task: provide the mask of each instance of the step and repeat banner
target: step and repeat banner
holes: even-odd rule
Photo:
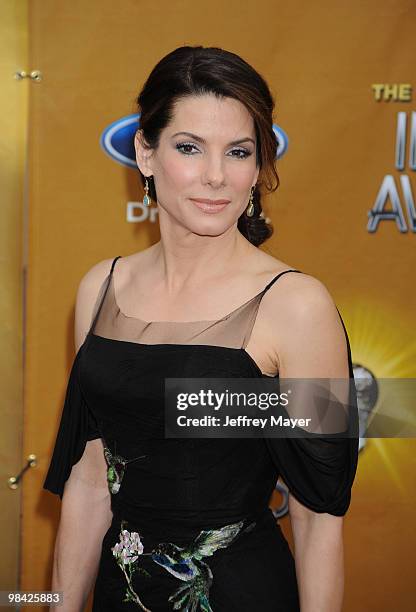
[[[52,496],[40,490],[54,440],[62,404],[63,390],[73,356],[73,319],[76,290],[81,277],[98,261],[143,250],[159,239],[157,205],[145,206],[131,142],[139,120],[134,101],[151,69],[161,57],[183,44],[221,47],[241,55],[265,77],[277,102],[274,119],[280,189],[264,199],[264,210],[274,226],[274,235],[260,248],[325,283],[341,313],[350,338],[355,375],[360,376],[360,420],[363,432],[378,412],[385,415],[383,434],[361,439],[358,469],[350,509],[345,519],[346,611],[411,610],[416,597],[413,573],[416,539],[412,518],[415,501],[416,441],[406,427],[414,418],[414,403],[386,392],[382,380],[416,378],[415,304],[416,178],[416,74],[414,65],[416,8],[412,1],[322,2],[210,2],[126,2],[32,0],[29,13],[31,68],[42,71],[42,81],[31,83],[28,166],[29,232],[25,449],[37,448],[41,460],[37,474],[26,486],[22,576],[25,588],[46,586],[58,511]],[[272,501],[281,524],[292,545],[283,489]]]

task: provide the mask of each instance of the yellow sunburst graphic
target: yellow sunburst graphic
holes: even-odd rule
[[[372,301],[368,299],[359,298],[353,303],[342,302],[338,307],[347,329],[351,345],[352,359],[354,363],[360,363],[369,368],[377,378],[403,377],[416,378],[416,339],[413,321],[406,322],[402,313],[394,311],[382,303]]]
[[[368,297],[360,296],[353,300],[348,298],[336,303],[343,319],[350,341],[352,361],[354,366],[360,365],[371,373],[376,380],[384,379],[416,379],[416,340],[413,321],[409,320],[407,314],[396,310],[390,304]],[[416,458],[416,441],[414,437],[387,437],[366,438],[364,447],[360,453],[360,468],[357,472],[357,481],[365,480],[367,494],[374,484],[378,491],[385,490],[386,485],[394,485],[396,494],[400,492],[403,501],[410,502],[409,495],[414,498]],[[397,405],[391,397],[386,397],[382,387],[375,408],[378,414],[386,414],[397,419],[404,419],[409,425],[411,430],[416,431],[416,396],[402,393]],[[403,384],[403,388],[411,388]]]

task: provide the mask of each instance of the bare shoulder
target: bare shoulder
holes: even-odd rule
[[[88,270],[81,279],[79,284],[76,298],[75,319],[75,346],[77,352],[84,341],[92,322],[98,304],[104,288],[104,282],[110,272],[113,258],[100,261]]]
[[[344,331],[340,316],[333,298],[326,285],[320,280],[305,273],[287,273],[277,280],[264,297],[264,316],[270,330],[276,360],[281,376],[312,376],[344,376],[347,371],[347,352]]]
[[[110,272],[112,263],[115,258],[109,258],[101,261],[92,266],[85,274],[82,278],[79,285],[79,290],[77,290],[83,294],[91,291],[93,292],[101,286],[106,277]]]
[[[297,268],[262,251],[257,259],[258,267],[268,276],[272,275],[276,276],[283,272],[282,276],[278,279],[267,292],[262,300],[265,302],[265,310],[269,307],[273,310],[277,305],[279,308],[286,307],[290,313],[294,307],[299,313],[315,304],[318,309],[320,305],[329,307],[335,304],[327,288],[324,283],[315,277],[301,271],[297,272],[291,272]]]
[[[306,313],[310,316],[321,316],[327,312],[336,311],[335,303],[331,294],[324,282],[311,275],[301,272],[289,272],[281,277],[269,290],[266,294],[265,301],[271,309],[278,305],[282,313],[291,314],[292,316],[301,317]],[[287,270],[293,270],[292,267]]]

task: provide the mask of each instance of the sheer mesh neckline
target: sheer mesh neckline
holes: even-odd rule
[[[267,285],[256,294],[234,309],[219,319],[207,320],[178,321],[166,320],[158,320],[148,321],[136,316],[126,314],[120,307],[115,288],[113,267],[110,274],[110,288],[113,300],[118,310],[120,316],[126,319],[135,320],[147,326],[152,325],[175,325],[175,326],[187,324],[218,323],[226,320],[229,318],[239,310],[246,306],[267,291],[269,287],[276,278],[276,274]],[[288,269],[278,274],[278,276],[284,272],[297,271],[293,269]],[[115,263],[122,256],[118,256],[114,262]]]
[[[219,319],[207,320],[174,321],[172,320],[156,320],[148,321],[133,315],[128,315],[123,312],[119,305],[114,285],[114,276],[111,283],[112,287],[113,298],[119,312],[119,315],[127,319],[131,319],[136,320],[146,325],[162,324],[167,325],[171,324],[176,326],[183,324],[214,323],[224,321],[237,311],[256,299],[266,290],[264,289],[248,300]]]
[[[278,274],[261,290],[236,308],[219,319],[194,321],[146,321],[134,316],[126,315],[119,307],[115,296],[113,271],[116,258],[106,279],[101,287],[96,303],[96,313],[90,329],[91,334],[111,340],[120,341],[148,346],[184,345],[218,346],[235,349],[245,349],[250,340],[257,317],[257,313],[263,296],[279,277],[289,271],[300,272],[299,270],[286,270]]]

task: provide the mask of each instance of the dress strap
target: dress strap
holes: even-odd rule
[[[292,272],[302,273],[302,271],[295,269],[288,269],[277,274],[266,286],[259,295],[260,299],[256,300],[255,304],[255,308],[251,311],[250,319],[246,328],[243,341],[242,342],[242,348],[245,349],[250,339],[257,317],[258,310],[263,297],[273,284],[282,276],[287,273]]]
[[[118,256],[116,257],[115,257],[112,263],[111,270],[110,269],[110,274],[112,274],[115,266],[116,261],[123,256]]]
[[[97,297],[96,302],[94,309],[95,315],[93,316],[91,325],[87,335],[89,335],[93,333],[102,307],[109,287],[116,261],[122,256],[116,256],[112,262],[111,268],[104,281],[101,286],[99,293]]]
[[[263,291],[264,294],[281,276],[289,272],[294,272],[303,273],[299,270],[295,269],[289,269],[280,273],[273,278],[266,286]]]

